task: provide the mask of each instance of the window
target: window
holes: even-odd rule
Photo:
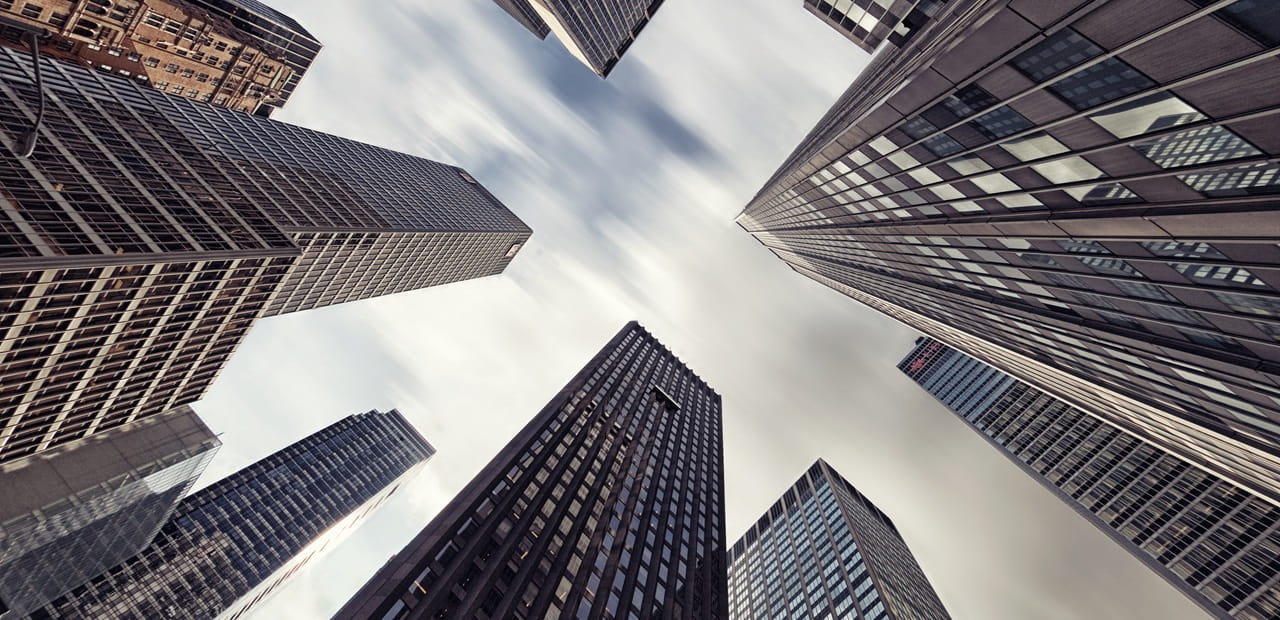
[[[1274,298],[1235,293],[1221,292],[1214,292],[1213,296],[1225,305],[1238,312],[1275,317],[1280,317],[1280,298]]]
[[[1032,123],[1019,113],[1006,105],[981,115],[967,124],[988,138],[994,140],[1019,132],[1032,127]]]
[[[1102,49],[1069,27],[1056,33],[1013,59],[1012,63],[1018,70],[1037,82],[1042,82],[1086,61],[1102,53]]]
[[[1188,278],[1193,281],[1216,286],[1225,286],[1240,285],[1265,289],[1269,288],[1265,283],[1246,269],[1238,267],[1228,266],[1177,263],[1169,263],[1170,266]]]
[[[1135,144],[1133,148],[1163,168],[1172,168],[1254,156],[1262,153],[1231,131],[1220,126],[1215,125],[1190,130]]]
[[[1125,138],[1180,125],[1204,120],[1206,117],[1177,97],[1167,92],[1163,92],[1116,106],[1089,116],[1090,119],[1118,138]]]
[[[37,19],[43,14],[43,7],[34,4],[26,3],[20,13],[25,17]]]
[[[1136,270],[1133,266],[1123,260],[1112,258],[1104,258],[1092,257],[1079,258],[1080,262],[1098,272],[1141,277],[1141,273]]]
[[[1167,257],[1225,259],[1225,256],[1210,244],[1193,242],[1142,242],[1141,245],[1149,251],[1158,256]]]
[[[1114,280],[1110,282],[1123,292],[1133,297],[1162,301],[1167,301],[1174,302],[1178,300],[1162,287],[1149,283],[1120,280]]]
[[[935,155],[939,157],[943,157],[963,151],[966,148],[943,132],[926,140],[921,144]]]
[[[1078,156],[1074,156],[1063,159],[1030,166],[1042,176],[1053,183],[1064,184],[1094,179],[1104,176],[1103,172],[1083,158]]]
[[[1061,142],[1044,132],[1037,132],[1026,136],[1005,142],[999,146],[1021,161],[1026,162],[1062,153],[1068,150]]]
[[[1146,89],[1156,85],[1151,80],[1122,61],[1114,58],[1110,58],[1070,75],[1050,85],[1048,89],[1060,97],[1077,110],[1085,110]]]
[[[1214,197],[1280,193],[1280,165],[1260,163],[1253,165],[1236,167],[1199,173],[1178,175],[1179,179],[1194,189],[1207,196]]]
[[[919,139],[936,131],[937,127],[927,120],[920,117],[916,117],[901,125],[900,129],[909,136],[915,139]]]
[[[939,104],[959,118],[965,118],[974,114],[978,111],[996,104],[1000,101],[977,85],[970,85],[956,90],[953,94]]]

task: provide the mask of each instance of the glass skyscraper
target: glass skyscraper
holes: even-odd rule
[[[307,309],[500,273],[530,236],[530,229],[460,168],[157,92],[124,78],[50,60],[42,61],[46,112],[32,158],[0,157],[0,392],[0,461],[20,457],[199,399],[257,317]],[[0,47],[0,142],[8,149],[30,128],[39,105],[30,58],[16,51]]]
[[[303,563],[294,558],[305,551],[304,561],[331,536],[339,536],[418,472],[435,450],[396,410],[375,411],[349,416],[185,498],[148,547],[33,614],[33,618],[133,619],[237,617],[272,592]]]
[[[723,469],[720,396],[641,326],[633,322],[624,327],[409,544],[372,577],[335,617],[352,619],[449,618],[595,618],[726,619]]]
[[[741,213],[738,223],[798,272],[1011,374],[1095,411],[1107,421],[1242,486],[1280,502],[1280,209],[1274,207],[1280,179],[1274,117],[1280,110],[1280,66],[1273,57],[1280,40],[1280,4],[1265,1],[1148,3],[1140,11],[1125,2],[950,0],[903,47],[883,49]]]
[[[871,620],[892,619],[944,620],[950,617],[891,519],[820,458],[731,548],[728,555],[730,616],[736,618],[763,618]]]
[[[212,459],[221,443],[188,406],[137,421],[41,453],[0,465],[0,618],[19,618],[137,553],[151,540]]]
[[[1215,617],[1243,620],[1266,620],[1280,617],[1280,509],[1265,498],[1227,481],[1102,419],[932,339],[921,338],[898,367],[1041,484]]]
[[[494,0],[498,5],[537,37],[543,38],[552,32],[572,55],[602,78],[607,77],[660,7],[665,0]]]

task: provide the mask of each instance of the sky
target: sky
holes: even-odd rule
[[[462,166],[534,229],[533,238],[503,275],[261,320],[196,409],[225,443],[199,485],[206,485],[351,413],[396,407],[440,450],[419,475],[350,538],[257,611],[255,619],[327,618],[444,506],[627,320],[637,319],[723,395],[728,543],[732,543],[820,456],[892,517],[953,617],[988,620],[1206,618],[1198,608],[1026,475],[894,368],[919,334],[795,273],[734,224],[733,219],[870,57],[803,9],[799,0],[672,0],[666,3],[606,81],[598,79],[551,38],[540,42],[488,0],[270,0],[316,35],[326,46],[278,120]]]

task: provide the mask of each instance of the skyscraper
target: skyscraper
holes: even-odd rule
[[[43,61],[45,112],[32,158],[0,157],[0,461],[17,458],[199,399],[256,318],[500,273],[528,238],[530,230],[468,174],[459,168],[156,92],[130,80],[58,62]],[[0,48],[0,142],[10,150],[31,127],[40,104],[30,59],[14,50]]]
[[[804,0],[805,8],[869,53],[874,52],[883,41],[887,40],[894,45],[901,46],[948,1],[946,0]]]
[[[299,565],[291,559],[305,550],[326,544],[322,537],[341,535],[351,526],[349,519],[364,516],[413,476],[435,451],[395,409],[387,412],[372,411],[349,416],[199,491],[183,500],[149,547],[32,615],[36,618],[192,618],[236,617],[270,593]]]
[[[339,612],[337,618],[466,618],[623,617],[713,619],[726,617],[721,397],[642,327],[633,322],[626,325],[404,549],[389,560]]]
[[[951,0],[902,47],[884,50],[847,90],[745,209],[737,222],[800,273],[1093,412],[1165,450],[1201,464],[1226,479],[1280,501],[1280,211],[1273,207],[1280,183],[1274,115],[1280,110],[1280,63],[1275,62],[1279,4],[1260,1],[1151,3],[1138,10],[1125,3]]]
[[[120,426],[42,453],[0,465],[0,587],[0,618],[19,618],[125,560],[146,546],[208,464],[221,443],[188,406],[176,410]]]
[[[1263,498],[1076,407],[930,338],[922,338],[898,367],[1041,484],[1215,617],[1256,620],[1280,617],[1280,508]]]
[[[296,21],[254,0],[117,0],[113,2],[78,2],[74,0],[0,0],[0,15],[48,31],[52,36],[40,46],[42,52],[82,66],[114,72],[161,91],[264,117],[285,104],[322,45]],[[0,44],[26,46],[15,32],[0,26]]]
[[[847,619],[870,620],[909,618],[943,620],[950,617],[891,519],[820,458],[731,548],[728,555],[730,616],[737,618]]]
[[[660,7],[664,0],[494,0],[497,4],[538,38],[544,38],[552,32],[572,55],[602,78],[607,77]]]

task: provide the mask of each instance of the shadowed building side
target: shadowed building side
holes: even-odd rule
[[[463,618],[626,617],[707,619],[726,618],[721,397],[642,327],[633,322],[624,327],[405,548],[389,560],[338,613],[336,618]]]

